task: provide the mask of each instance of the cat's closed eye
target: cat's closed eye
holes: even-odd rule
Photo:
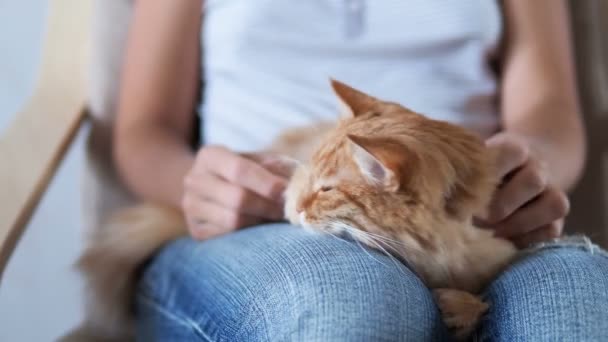
[[[322,186],[320,189],[321,192],[327,192],[333,190],[333,187],[331,186]]]

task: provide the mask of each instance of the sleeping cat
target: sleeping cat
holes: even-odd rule
[[[475,296],[515,257],[516,250],[511,242],[493,236],[492,232],[474,227],[472,223],[472,215],[482,213],[487,206],[499,181],[494,170],[494,155],[479,139],[463,128],[444,122],[429,119],[397,104],[379,100],[338,82],[333,82],[332,86],[346,109],[348,118],[340,121],[314,152],[309,163],[304,163],[295,170],[286,192],[285,213],[290,222],[310,229],[341,235],[345,233],[370,247],[396,255],[407,263],[433,292],[446,324],[451,328],[458,339],[468,336],[488,306]]]
[[[336,125],[326,123],[287,132],[268,150],[299,161],[285,193],[285,216],[292,223],[308,229],[338,235],[346,234],[366,245],[398,257],[414,270],[434,294],[445,321],[457,338],[467,338],[488,306],[476,296],[515,256],[517,250],[509,241],[493,237],[492,232],[473,227],[472,216],[484,210],[498,182],[493,169],[493,155],[479,139],[464,129],[448,123],[429,119],[397,104],[379,100],[336,81],[332,81],[332,87],[343,106],[344,116]],[[125,210],[112,218],[107,225],[96,231],[78,264],[86,279],[88,288],[87,317],[81,328],[64,340],[129,340],[133,338],[131,303],[138,267],[166,242],[188,233],[183,218],[177,210],[150,204],[143,204]]]

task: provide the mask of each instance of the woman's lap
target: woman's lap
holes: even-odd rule
[[[390,341],[399,337],[414,341],[437,340],[445,333],[430,293],[407,268],[378,253],[363,250],[356,244],[325,235],[315,234],[284,224],[277,224],[246,229],[230,235],[200,243],[187,239],[179,240],[161,251],[145,271],[141,281],[138,302],[140,331],[143,340],[165,340],[173,337],[172,331],[183,328],[191,331],[179,333],[210,340],[277,341],[291,340],[312,341]],[[167,321],[174,321],[174,328],[167,329]],[[158,329],[159,320],[164,326]]]
[[[446,333],[430,293],[409,269],[376,252],[364,250],[356,244],[325,235],[315,234],[284,224],[276,224],[247,229],[224,237],[200,243],[187,239],[181,239],[164,248],[144,271],[138,294],[138,333],[142,340],[244,340],[279,341],[283,340],[322,341],[378,341],[385,340],[432,341],[445,339]],[[485,319],[480,334],[498,340],[512,341],[536,335],[563,337],[606,332],[608,319],[602,308],[608,307],[608,257],[575,247],[562,248],[546,248],[518,262],[488,287],[487,297],[494,305]]]

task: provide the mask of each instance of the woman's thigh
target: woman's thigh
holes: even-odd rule
[[[483,327],[480,332],[482,340],[507,341],[608,341],[608,255],[585,239],[581,238],[559,243],[550,243],[536,249],[518,261],[489,286],[486,295],[492,306],[484,321]]]
[[[203,242],[196,242],[186,238],[173,242],[159,252],[143,272],[137,297],[138,334],[142,341],[173,340],[282,341],[287,340],[316,341],[433,341],[444,339],[446,332],[429,291],[409,269],[374,251],[365,250],[355,243],[325,235],[312,233],[284,224],[273,224],[246,229],[223,237]]]

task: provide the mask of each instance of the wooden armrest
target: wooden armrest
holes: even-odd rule
[[[37,205],[86,115],[85,106],[86,100],[85,73],[88,49],[90,6],[90,0],[51,0],[42,56],[41,71],[34,93],[30,100],[16,116],[0,137],[0,282],[5,267],[16,245]]]

